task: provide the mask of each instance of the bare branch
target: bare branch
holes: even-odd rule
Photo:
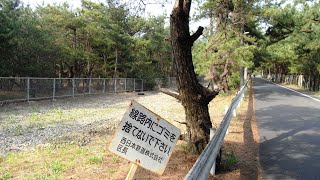
[[[163,93],[173,97],[180,101],[181,99],[180,95],[175,91],[169,89],[163,88],[162,88],[159,90]]]
[[[192,35],[191,34],[190,40],[192,44],[200,37],[203,33],[204,28],[201,26],[199,26],[196,32]]]
[[[175,120],[174,121],[180,124],[189,125],[185,122],[182,122]]]

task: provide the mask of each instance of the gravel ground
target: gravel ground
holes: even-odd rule
[[[113,95],[101,95],[95,96],[60,99],[53,101],[48,100],[42,101],[17,103],[4,105],[0,106],[0,156],[12,151],[19,151],[32,149],[39,145],[41,146],[58,142],[78,143],[80,145],[85,145],[90,142],[91,137],[96,134],[103,133],[112,133],[114,129],[118,124],[126,110],[129,103],[133,99],[158,114],[183,130],[184,126],[175,121],[184,121],[183,107],[173,98],[161,93],[152,92],[148,92],[144,95],[140,96],[135,93],[125,93]],[[51,119],[47,118],[49,115],[53,116]],[[55,119],[62,119],[56,122]],[[55,113],[51,112],[55,109]]]
[[[42,127],[35,127],[21,126],[19,134],[16,134],[15,129],[10,129],[0,128],[0,154],[4,154],[10,151],[18,151],[35,148],[34,147],[40,144],[53,143],[57,140],[63,141],[61,139],[70,140],[73,144],[75,140],[79,145],[86,145],[90,140],[90,135],[94,134],[98,131],[101,132],[101,129],[109,129],[105,121],[96,121],[86,124],[55,124]],[[83,134],[83,135],[88,134],[88,136],[81,136],[81,138],[74,139],[74,134],[75,132]]]

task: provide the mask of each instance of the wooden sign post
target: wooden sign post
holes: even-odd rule
[[[132,163],[131,167],[127,176],[125,180],[132,180],[136,171],[138,167],[138,165],[134,163]]]

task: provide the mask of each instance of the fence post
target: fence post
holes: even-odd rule
[[[92,79],[90,77],[89,82],[89,92],[88,92],[90,96],[91,92]]]
[[[76,96],[75,95],[75,80],[76,79],[72,78],[72,97]]]
[[[210,169],[210,173],[213,177],[215,175],[216,163],[216,161],[214,161],[212,168]],[[210,140],[213,138],[215,133],[216,129],[212,128],[210,128]]]
[[[116,94],[117,92],[117,79],[115,77],[114,82],[114,90]]]
[[[127,92],[127,78],[125,78],[125,92]]]
[[[134,87],[133,92],[135,92],[136,79],[134,77]]]
[[[141,91],[142,93],[144,88],[143,87],[144,85],[143,80],[142,78],[142,84]]]
[[[104,79],[103,84],[103,93],[105,93],[106,85],[106,79]]]
[[[27,100],[29,103],[30,95],[30,79],[28,76],[27,81]]]
[[[52,100],[54,100],[55,96],[55,92],[56,88],[55,83],[56,85],[56,80],[57,79],[53,78],[53,89]]]

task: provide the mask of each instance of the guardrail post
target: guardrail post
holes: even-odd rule
[[[52,99],[53,101],[55,97],[56,85],[55,87],[56,81],[55,77],[53,80],[53,90]]]
[[[212,168],[210,169],[210,173],[213,177],[215,175],[216,163],[217,162],[214,162]],[[210,128],[210,140],[213,138],[216,131],[216,129],[212,128]]]
[[[237,108],[241,108],[241,104],[242,98],[240,95],[240,100],[238,105]]]
[[[228,111],[229,108],[227,104],[225,107],[225,110],[224,115],[226,115]],[[226,135],[230,134],[229,133],[229,126],[226,132]]]
[[[27,100],[29,103],[30,95],[30,79],[28,76],[27,81]]]

